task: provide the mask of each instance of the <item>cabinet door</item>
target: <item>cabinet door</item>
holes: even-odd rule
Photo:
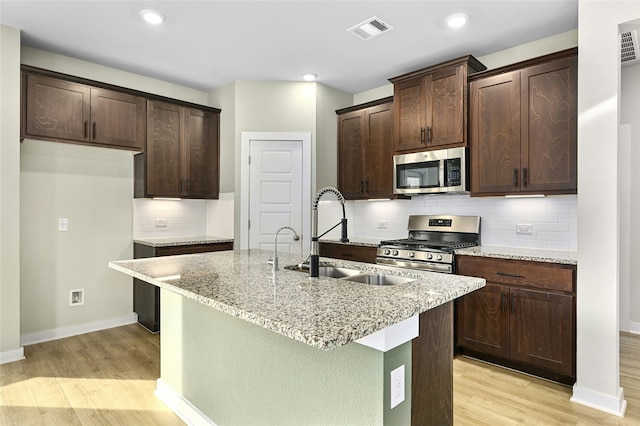
[[[457,344],[465,348],[500,357],[506,358],[509,354],[509,312],[508,303],[509,287],[487,283],[485,287],[464,296],[458,303],[458,331]],[[458,274],[465,274],[464,270],[458,270]]]
[[[577,185],[577,58],[573,57],[527,68],[521,71],[522,89],[522,190],[529,192],[576,192]]]
[[[365,111],[366,149],[364,150],[365,188],[366,193],[369,198],[387,198],[393,195],[393,166],[392,149],[393,127],[393,115],[392,104],[390,103],[369,108]]]
[[[360,110],[339,115],[338,130],[338,187],[343,196],[348,199],[356,199],[365,198],[364,189],[364,160],[363,158],[365,147],[364,111]]]
[[[185,134],[186,138],[185,143],[187,163],[186,194],[189,197],[204,198],[218,198],[219,192],[219,114],[196,109],[187,109]]]
[[[420,76],[394,84],[394,90],[395,152],[399,152],[416,149],[426,148],[426,103],[425,80],[424,76]]]
[[[26,123],[24,128],[26,136],[33,135],[57,140],[80,141],[87,140],[90,115],[90,88],[84,85],[28,73],[26,79],[26,106],[24,119]]]
[[[146,195],[150,197],[156,196],[175,197],[181,197],[186,189],[186,184],[183,179],[184,175],[183,146],[182,142],[184,129],[183,108],[173,104],[155,101],[149,101],[147,107],[147,144],[145,152],[146,158]]]
[[[574,330],[575,324],[573,315],[574,307],[574,297],[569,295],[512,288],[511,293],[510,344],[510,358],[516,360],[555,371],[570,376],[574,376],[574,357],[575,351]]]
[[[426,77],[427,113],[427,147],[432,148],[439,148],[445,146],[465,146],[465,95],[466,77],[465,66],[458,66],[439,71]]]
[[[90,142],[139,150],[143,149],[145,137],[145,114],[146,102],[144,98],[127,94],[104,89],[91,89],[91,121]]]
[[[520,144],[520,73],[516,71],[471,82],[470,89],[471,93],[470,108],[471,188],[472,194],[502,194],[520,191]]]

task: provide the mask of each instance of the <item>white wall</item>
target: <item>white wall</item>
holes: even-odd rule
[[[24,357],[20,341],[20,179],[19,169],[20,155],[19,133],[20,129],[20,31],[9,27],[0,26],[0,363],[15,361]]]
[[[637,219],[640,215],[640,170],[637,166],[640,162],[640,63],[636,65],[622,68],[621,73],[621,96],[620,123],[629,125],[629,155],[620,157],[625,159],[628,176],[629,192],[625,194],[629,209],[627,227],[621,227],[621,236],[628,236],[628,250],[629,268],[627,272],[628,280],[627,289],[628,293],[623,294],[621,290],[621,300],[629,306],[628,317],[623,316],[621,311],[621,329],[640,333],[640,263],[635,260],[640,258],[640,224]],[[640,33],[640,24],[637,24],[638,29]]]
[[[579,0],[578,125],[578,214],[577,333],[577,381],[574,387],[572,401],[593,406],[612,413],[623,414],[626,406],[622,389],[619,385],[619,344],[618,321],[619,263],[619,216],[617,175],[620,77],[619,52],[619,24],[640,18],[640,1],[593,1]]]

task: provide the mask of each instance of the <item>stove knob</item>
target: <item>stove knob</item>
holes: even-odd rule
[[[393,255],[396,256],[399,254],[398,250],[393,250]]]
[[[384,255],[389,255],[391,252],[392,251],[388,249],[384,249]]]
[[[436,260],[442,260],[442,255],[438,254],[437,256],[436,254]]]
[[[415,256],[415,252],[412,252],[412,251],[408,253],[408,257],[410,258],[414,258]]]
[[[426,258],[428,259],[432,259],[433,257],[434,256],[430,253],[428,253],[427,255],[426,253]]]

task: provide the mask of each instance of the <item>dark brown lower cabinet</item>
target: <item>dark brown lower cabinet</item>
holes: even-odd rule
[[[459,299],[456,306],[457,312],[456,344],[458,352],[570,385],[575,382],[575,266],[466,256],[459,256],[457,274],[480,277],[487,279],[487,286]]]
[[[419,336],[412,341],[412,370],[411,405],[411,426],[438,425],[453,425],[453,339],[454,335],[453,320],[453,302],[449,302],[420,314],[419,321]]]
[[[160,331],[160,288],[135,278],[133,278],[133,304],[134,312],[138,314],[138,322],[150,331],[155,333]],[[138,243],[134,243],[134,259],[165,256],[187,254],[221,251],[226,250],[233,250],[233,242],[225,242],[223,243],[199,244],[168,246],[156,247]]]
[[[323,242],[325,241],[319,243],[319,256],[368,263],[376,263],[377,247],[373,246],[365,246],[354,244]]]

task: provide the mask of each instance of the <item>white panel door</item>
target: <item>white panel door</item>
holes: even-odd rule
[[[302,174],[302,144],[297,141],[277,140],[250,140],[249,189],[249,218],[250,222],[249,237],[249,247],[270,250],[274,250],[274,239],[277,230],[284,226],[290,226],[302,236],[302,205],[303,201]],[[288,230],[282,230],[278,236],[278,252],[284,254],[301,254],[301,241],[293,241],[293,234]]]

